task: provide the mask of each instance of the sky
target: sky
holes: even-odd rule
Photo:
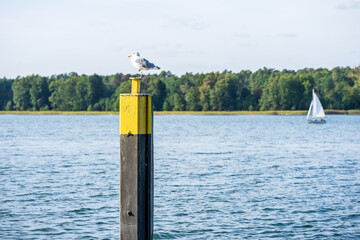
[[[111,75],[117,73],[134,74],[138,71],[132,66],[128,55],[136,51],[150,61],[161,67],[161,70],[169,71],[179,76],[188,72],[201,73],[229,70],[235,72],[246,70],[256,71],[261,68],[288,69],[295,70],[305,68],[355,67],[360,65],[360,0],[205,0],[150,0],[128,0],[0,0],[0,77],[14,78],[18,76],[37,74],[48,76],[55,74],[67,73]],[[148,73],[158,73],[161,71],[152,71]]]

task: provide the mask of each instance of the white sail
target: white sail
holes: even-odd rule
[[[313,101],[312,100],[308,111],[307,118],[306,117],[307,120],[311,118],[312,118],[313,105]]]
[[[313,98],[311,102],[307,116],[307,118],[306,118],[308,123],[326,123],[324,111],[319,99],[318,98],[315,93],[314,88],[313,91]]]
[[[312,103],[313,107],[312,116],[314,118],[324,118],[325,116],[325,114],[322,106],[320,101],[316,95],[314,91],[314,88],[313,90],[313,98]]]

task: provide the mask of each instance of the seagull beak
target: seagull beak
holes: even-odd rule
[[[133,55],[129,55],[128,58],[129,58]]]

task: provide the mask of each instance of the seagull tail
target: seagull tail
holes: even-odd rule
[[[160,67],[156,66],[154,67],[159,70],[160,70]]]

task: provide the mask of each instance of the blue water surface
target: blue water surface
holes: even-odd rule
[[[154,239],[360,239],[360,116],[330,115],[327,124],[319,125],[307,124],[304,116],[233,116],[155,115],[154,120],[155,181],[155,204]],[[117,115],[0,115],[0,239],[119,239],[119,119]]]

